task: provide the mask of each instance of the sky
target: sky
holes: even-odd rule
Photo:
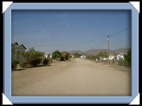
[[[56,50],[62,51],[66,51],[77,50],[86,51],[90,49],[107,49],[108,47],[107,35],[110,35],[109,40],[109,48],[112,50],[122,48],[130,48],[131,44],[131,12],[128,10],[122,11],[114,10],[64,10],[13,10],[12,13],[12,42],[17,42],[18,44],[22,44],[28,49],[34,46],[35,50],[41,51],[47,53],[51,53],[55,51]]]

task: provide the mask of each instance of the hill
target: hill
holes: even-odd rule
[[[107,51],[107,49],[92,49],[88,50],[84,52],[80,50],[73,50],[68,53],[72,54],[77,53],[87,55],[97,55],[99,52],[104,50]],[[130,49],[128,48],[118,48],[120,49],[113,50],[109,50],[109,53],[112,54],[125,53]]]

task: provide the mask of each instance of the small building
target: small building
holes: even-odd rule
[[[50,54],[45,54],[44,57],[47,58],[52,58],[52,55]]]
[[[49,54],[47,55],[50,60],[52,57],[52,56],[53,55]]]
[[[80,58],[87,58],[85,57],[87,56],[84,55],[80,56]]]
[[[103,61],[107,61],[109,59],[107,58],[103,58]]]
[[[74,58],[74,55],[71,55],[72,58]]]
[[[22,44],[15,46],[17,50],[17,51],[24,52],[25,52],[26,48],[23,44]]]
[[[19,53],[21,52],[25,52],[26,48],[23,44],[20,44],[20,46],[17,42],[13,42],[15,43],[12,43],[12,58],[16,60],[23,60],[25,58]]]
[[[110,54],[108,58],[110,60],[112,60],[116,57],[114,55]]]
[[[49,56],[46,54],[43,56],[46,58]]]
[[[124,59],[124,53],[118,53],[120,54],[116,54],[118,55],[116,56],[118,61],[121,59],[125,60]]]
[[[105,58],[99,57],[100,60],[105,61],[109,60],[109,58],[107,58],[103,57]]]

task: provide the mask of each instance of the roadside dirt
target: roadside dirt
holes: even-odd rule
[[[131,71],[129,70],[125,71],[124,69],[122,70],[121,68],[109,65],[105,65],[101,63],[95,63],[95,61],[92,61],[84,59],[70,59],[72,60],[58,62],[54,62],[47,66],[36,67],[34,68],[29,68],[17,71],[12,71],[12,96],[130,96],[131,94]]]

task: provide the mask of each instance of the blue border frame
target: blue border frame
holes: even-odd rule
[[[15,104],[18,103],[66,103],[111,103],[115,104],[116,103],[125,104],[129,104],[138,94],[138,89],[139,83],[138,78],[139,80],[138,71],[138,43],[139,45],[138,41],[139,21],[139,14],[137,10],[129,3],[12,3],[4,13],[4,93],[11,102]],[[46,10],[44,9],[49,10],[131,10],[131,24],[132,31],[131,29],[132,38],[131,36],[132,40],[131,46],[132,44],[132,61],[131,84],[131,96],[11,96],[11,14],[12,10]]]

